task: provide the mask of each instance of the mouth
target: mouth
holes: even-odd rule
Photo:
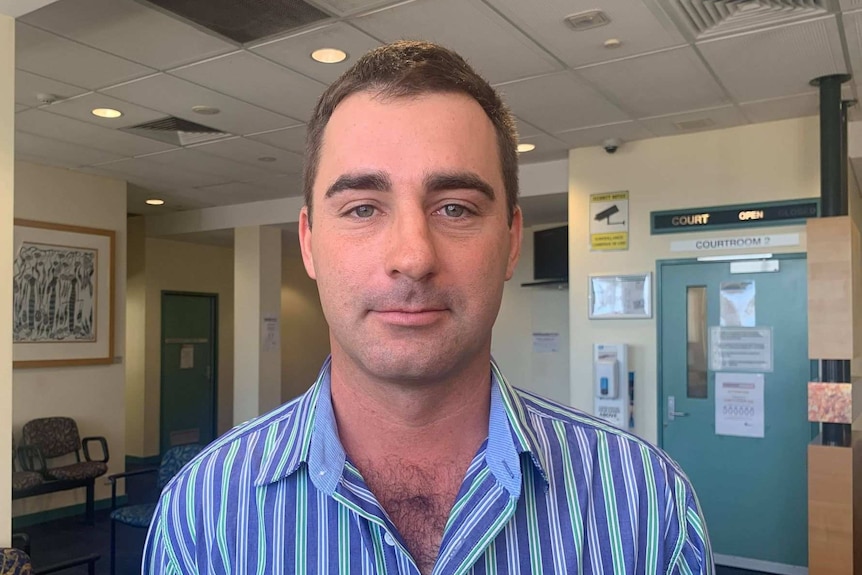
[[[385,323],[393,326],[412,327],[418,327],[430,325],[441,320],[448,310],[444,308],[397,308],[395,309],[389,309],[371,310],[369,314],[376,317]]]

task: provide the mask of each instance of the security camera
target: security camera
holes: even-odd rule
[[[609,155],[615,153],[622,143],[620,139],[614,138],[610,138],[603,141],[603,146],[605,150]]]

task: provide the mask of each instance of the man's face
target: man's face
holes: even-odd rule
[[[475,362],[488,360],[492,327],[499,310],[504,281],[511,277],[521,246],[521,213],[517,210],[511,228],[507,222],[507,206],[494,128],[479,104],[467,96],[456,94],[428,94],[417,98],[379,99],[368,93],[357,93],[340,102],[325,129],[313,195],[313,227],[309,227],[308,212],[304,207],[299,224],[303,258],[308,274],[317,281],[324,313],[329,324],[333,359],[349,362],[372,377],[391,381],[434,380],[451,375]]]

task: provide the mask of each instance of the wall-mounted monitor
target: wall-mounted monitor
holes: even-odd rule
[[[563,283],[568,282],[568,226],[560,226],[536,231],[533,236],[534,243],[533,245],[534,279],[534,284],[549,283]]]

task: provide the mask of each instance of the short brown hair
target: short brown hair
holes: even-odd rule
[[[490,84],[472,69],[462,57],[452,51],[432,43],[415,41],[401,41],[379,47],[365,54],[323,93],[317,104],[307,127],[304,172],[304,189],[305,203],[309,210],[309,222],[312,205],[312,191],[317,172],[325,127],[338,104],[351,95],[360,92],[371,92],[390,98],[410,97],[430,93],[463,93],[475,99],[481,106],[492,123],[496,132],[510,226],[518,200],[518,182],[517,131],[513,115]]]

